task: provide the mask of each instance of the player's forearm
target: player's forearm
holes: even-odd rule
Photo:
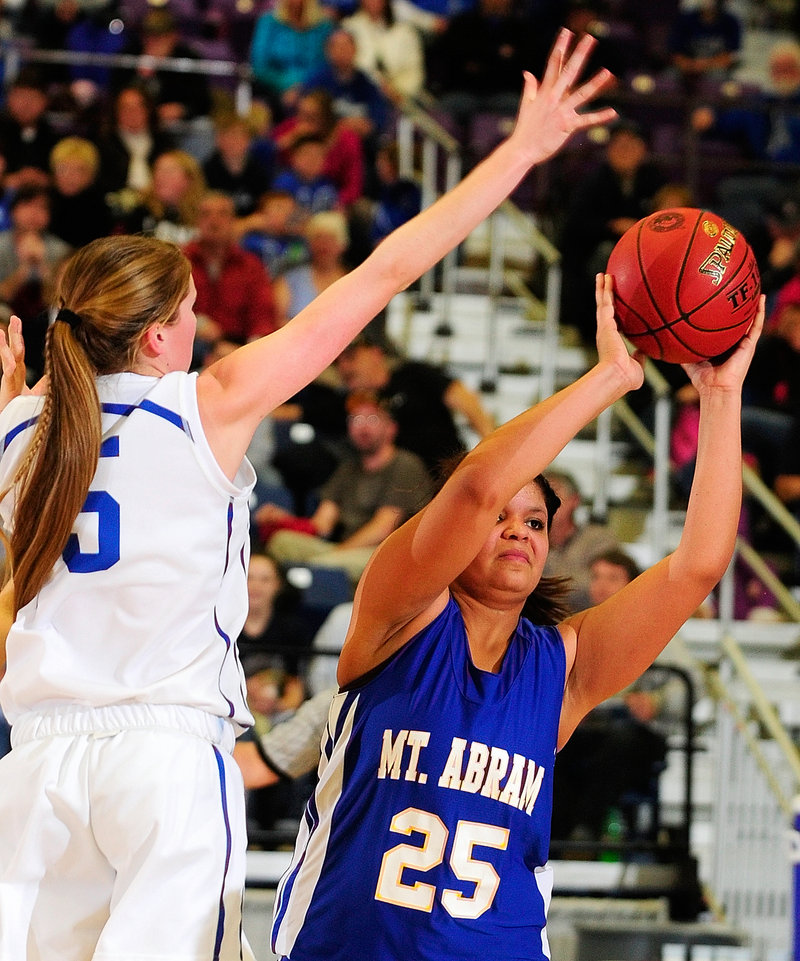
[[[623,396],[630,388],[630,384],[614,364],[599,364],[570,385],[504,424],[479,444],[466,460],[481,457],[485,464],[487,490],[501,485],[504,493],[499,494],[501,506],[528,481],[546,468],[577,432],[587,426],[605,409]],[[497,463],[505,465],[502,472],[497,471]]]
[[[740,436],[741,400],[738,392],[713,392],[702,399],[696,467],[685,519],[684,530],[672,564],[681,563],[681,569],[691,571],[691,577],[700,577],[714,583],[722,576],[732,556],[740,517],[742,496],[741,442]]]

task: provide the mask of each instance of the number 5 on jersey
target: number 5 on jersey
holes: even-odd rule
[[[97,525],[97,551],[89,551],[82,549],[78,534],[72,532],[61,555],[69,571],[73,573],[88,573],[107,570],[120,560],[120,504],[107,492],[90,490],[79,515],[96,515]],[[112,435],[101,444],[100,457],[112,457],[119,456],[119,436]]]

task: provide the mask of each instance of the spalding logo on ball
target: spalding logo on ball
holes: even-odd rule
[[[619,328],[637,349],[653,358],[675,363],[684,363],[717,358],[736,345],[749,329],[757,313],[761,288],[759,272],[753,252],[743,235],[718,215],[698,208],[673,208],[656,212],[635,224],[620,238],[610,256],[607,271],[614,279],[615,310]]]

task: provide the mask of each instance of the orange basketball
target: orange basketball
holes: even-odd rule
[[[620,329],[635,347],[652,358],[677,363],[717,358],[733,347],[749,329],[757,312],[761,288],[759,271],[753,252],[743,235],[718,215],[706,210],[694,208],[673,208],[659,211],[637,222],[618,241],[608,261],[607,272],[613,276],[616,317]]]

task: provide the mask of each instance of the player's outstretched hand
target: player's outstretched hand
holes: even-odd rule
[[[596,277],[595,291],[597,312],[597,331],[596,340],[599,363],[615,364],[622,372],[630,390],[641,388],[644,378],[643,357],[637,353],[631,355],[625,342],[618,329],[615,317],[613,291],[613,277],[609,274],[598,273]]]
[[[763,329],[765,314],[765,296],[761,295],[756,316],[747,334],[742,338],[723,363],[716,364],[706,360],[694,363],[682,365],[700,394],[714,390],[740,391],[746,374],[752,360],[756,345]]]
[[[604,68],[583,84],[578,83],[589,53],[596,42],[590,35],[585,35],[573,47],[574,33],[562,28],[554,44],[541,83],[529,72],[524,73],[524,87],[512,136],[522,142],[532,164],[544,160],[556,153],[575,132],[590,126],[608,123],[615,119],[617,112],[610,107],[585,113],[577,112],[613,83],[613,75]]]
[[[9,323],[8,332],[0,331],[0,361],[2,365],[2,378],[0,382],[0,411],[4,409],[12,399],[27,391],[26,384],[25,350],[20,317],[12,316]]]

